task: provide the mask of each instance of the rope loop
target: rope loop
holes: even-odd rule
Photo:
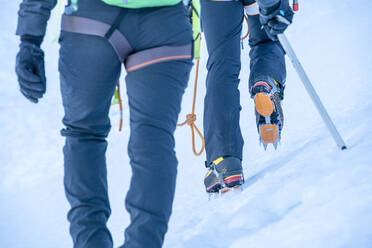
[[[194,81],[194,92],[192,108],[192,113],[186,115],[186,119],[183,123],[177,124],[177,126],[182,126],[186,125],[190,126],[192,137],[192,147],[194,155],[198,156],[202,154],[204,150],[205,146],[205,141],[203,136],[199,129],[196,127],[195,123],[196,119],[196,115],[194,114],[195,110],[196,101],[197,85],[198,77],[199,63],[199,59],[197,59],[196,62],[195,83]],[[202,146],[199,152],[196,152],[195,145],[195,131],[196,131],[200,138],[202,143]]]
[[[192,145],[193,153],[197,156],[201,155],[203,153],[205,146],[205,142],[204,138],[202,134],[195,124],[196,119],[196,115],[194,114],[187,114],[186,116],[186,120],[183,122],[179,124],[176,125],[179,126],[183,126],[187,124],[189,126],[190,126],[192,137]],[[195,144],[195,130],[198,135],[199,136],[202,143],[202,146],[199,152],[196,151]]]
[[[193,152],[195,156],[199,156],[203,153],[205,146],[205,142],[204,138],[202,134],[194,123],[193,122],[191,126],[190,124],[191,132],[192,132],[192,136]],[[199,152],[196,152],[195,145],[195,140],[194,129],[195,129],[199,136],[201,140],[202,144],[202,146]]]

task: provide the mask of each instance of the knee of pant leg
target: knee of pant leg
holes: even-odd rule
[[[204,102],[205,108],[209,110],[214,110],[213,113],[220,114],[229,113],[235,110],[235,109],[240,110],[240,92],[238,89],[238,83],[232,83],[228,81],[213,85],[210,85],[207,90]]]
[[[163,126],[157,125],[157,123],[131,123],[131,132],[128,147],[129,156],[133,159],[142,160],[144,164],[148,162],[155,161],[176,162],[175,159],[174,149],[175,143],[173,135],[173,131],[168,129]]]
[[[62,136],[89,137],[102,138],[106,138],[111,128],[110,120],[108,116],[109,109],[110,107],[111,97],[102,97],[100,98],[96,97],[97,101],[94,102],[95,94],[89,92],[82,94],[78,94],[76,90],[71,96],[66,93],[63,94],[65,115],[62,121],[65,127],[61,132]]]
[[[105,139],[108,135],[109,132],[111,128],[111,126],[109,122],[104,124],[99,125],[92,123],[69,123],[68,120],[64,119],[63,122],[64,123],[66,127],[61,130],[61,135],[67,137],[75,137],[101,139]]]
[[[240,58],[233,58],[228,56],[226,57],[221,57],[217,59],[211,57],[208,59],[207,70],[208,68],[207,84],[207,88],[222,84],[235,84],[237,88],[239,81],[239,75],[241,67],[241,63]]]
[[[175,179],[177,172],[177,161],[174,149],[175,143],[173,135],[170,131],[156,125],[157,124],[141,123],[131,123],[131,130],[130,139],[128,145],[128,154],[130,158],[130,162],[132,167],[132,184],[136,184],[138,189],[147,189],[144,191],[151,191],[151,187],[155,187],[162,194],[167,194],[168,190],[172,189],[175,183]],[[148,196],[148,198],[152,198],[152,196]]]

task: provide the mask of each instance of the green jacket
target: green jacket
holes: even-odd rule
[[[19,10],[18,15],[18,21],[16,35],[23,35],[44,36],[45,34],[48,19],[49,19],[51,11],[57,4],[57,0],[22,0]],[[182,1],[180,0],[101,0],[104,2],[111,5],[122,6],[130,8],[148,7],[155,6],[161,6],[174,5]],[[71,0],[71,4],[79,2],[77,0]],[[123,4],[127,1],[127,5]]]

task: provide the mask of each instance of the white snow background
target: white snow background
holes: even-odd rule
[[[285,119],[282,141],[277,151],[270,147],[266,152],[259,146],[252,103],[248,93],[249,58],[247,42],[242,52],[241,91],[241,126],[245,142],[243,163],[246,185],[245,189],[209,201],[203,185],[205,155],[196,158],[192,153],[189,127],[178,128],[176,132],[176,149],[179,161],[177,187],[173,211],[164,247],[169,248],[271,248],[309,247],[314,248],[363,248],[372,247],[372,93],[371,89],[372,73],[372,13],[372,2],[368,0],[326,0],[300,1],[300,12],[296,14],[293,25],[288,30],[287,35],[319,95],[348,146],[348,150],[339,151],[317,112],[289,61],[287,59],[288,76],[285,97],[283,104]],[[56,30],[56,9],[50,19],[47,35],[42,46],[46,54],[47,93],[37,106],[29,102],[19,93],[14,67],[19,41],[15,34],[19,1],[1,1],[0,21],[0,247],[15,248],[61,248],[72,247],[66,216],[69,207],[63,192],[63,165],[62,148],[64,141],[59,134],[63,112],[60,95],[57,65],[59,45],[51,41]],[[124,208],[124,199],[129,183],[131,172],[126,151],[128,136],[128,107],[124,106],[124,130],[119,134],[118,129],[119,114],[117,106],[112,107],[110,115],[113,127],[109,137],[109,145],[107,153],[109,189],[112,211],[108,225],[113,235],[115,247],[123,243],[123,230],[129,223],[129,217]],[[196,112],[198,117],[197,125],[202,128],[203,97],[205,93],[205,87],[207,52],[203,43]],[[194,71],[184,98],[180,122],[191,110]],[[123,90],[123,97],[126,104],[127,99]]]

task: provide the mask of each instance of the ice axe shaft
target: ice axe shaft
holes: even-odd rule
[[[293,66],[297,72],[305,88],[310,96],[320,115],[325,123],[327,127],[334,139],[338,147],[342,150],[347,148],[342,138],[336,128],[332,120],[326,110],[310,81],[295,53],[290,44],[287,38],[284,34],[278,34],[278,38],[283,48],[291,61]]]

